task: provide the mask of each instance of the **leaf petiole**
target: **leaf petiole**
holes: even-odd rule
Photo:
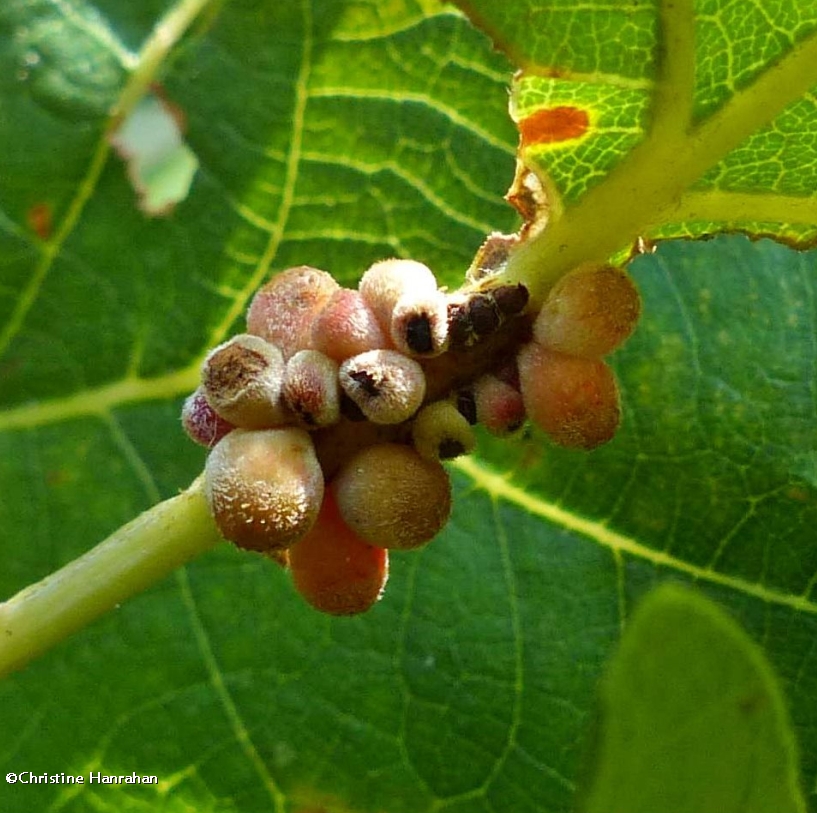
[[[222,541],[211,515],[202,488],[202,477],[198,477],[186,491],[151,508],[117,531],[91,550],[52,574],[22,590],[0,606],[0,677],[19,669],[84,626]]]
[[[811,36],[795,44],[785,56],[739,91],[717,111],[699,122],[687,124],[689,79],[684,70],[684,60],[690,44],[683,4],[666,6],[662,14],[667,36],[663,76],[656,89],[654,117],[644,141],[634,148],[608,176],[545,228],[512,253],[502,279],[510,283],[523,282],[529,290],[532,301],[538,304],[561,276],[585,260],[604,262],[662,225],[682,223],[683,218],[700,219],[700,213],[690,210],[696,194],[702,194],[694,188],[701,178],[753,134],[769,126],[784,109],[802,99],[817,80],[817,37]],[[728,230],[735,221],[735,213],[727,211],[721,230]],[[783,212],[785,222],[792,218]]]

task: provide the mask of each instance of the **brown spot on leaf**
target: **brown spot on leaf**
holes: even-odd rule
[[[801,486],[795,485],[791,485],[786,491],[786,496],[790,499],[802,502],[808,501],[808,491]]]
[[[767,696],[761,690],[757,690],[738,699],[738,706],[740,711],[747,716],[754,715],[763,709],[767,703]]]
[[[71,477],[66,469],[54,469],[47,471],[45,476],[46,482],[49,487],[57,487],[65,485],[71,481]]]
[[[26,213],[26,219],[28,227],[43,240],[47,240],[51,237],[53,230],[53,213],[51,205],[45,201],[31,206]]]
[[[585,134],[589,125],[589,117],[585,110],[570,106],[561,106],[541,109],[519,122],[519,126],[523,147],[539,144],[551,144],[579,138]]]

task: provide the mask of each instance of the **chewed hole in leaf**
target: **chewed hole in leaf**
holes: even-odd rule
[[[138,196],[140,209],[148,216],[168,215],[178,203],[186,198],[199,164],[197,157],[183,140],[184,118],[180,110],[159,95],[152,93],[143,98],[111,137],[111,143],[127,165],[128,176]]]

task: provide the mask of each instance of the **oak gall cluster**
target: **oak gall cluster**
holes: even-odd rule
[[[334,615],[362,613],[380,598],[388,577],[388,550],[413,550],[430,542],[447,523],[451,509],[451,483],[442,462],[475,450],[475,423],[499,437],[515,432],[529,417],[559,445],[590,450],[613,437],[619,422],[618,388],[603,358],[629,336],[637,320],[641,304],[633,283],[623,271],[606,266],[583,266],[558,282],[538,315],[530,312],[525,285],[484,280],[453,294],[440,289],[430,269],[410,259],[376,262],[363,274],[356,290],[342,288],[329,273],[302,265],[279,273],[255,293],[247,314],[247,330],[211,350],[202,364],[200,386],[183,404],[182,423],[190,438],[211,450],[205,468],[205,493],[221,534],[241,548],[261,553],[288,567],[297,591],[315,608]]]

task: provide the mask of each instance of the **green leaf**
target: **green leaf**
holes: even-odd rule
[[[635,813],[660,810],[669,813],[799,811],[806,809],[797,784],[797,756],[783,697],[761,649],[715,603],[690,590],[669,584],[652,591],[636,609],[601,686],[599,731],[594,764],[581,810]]]
[[[598,260],[614,254],[625,258],[639,240],[740,231],[771,236],[801,246],[815,243],[817,215],[817,108],[813,91],[817,83],[817,23],[810,0],[784,0],[774,3],[652,0],[648,3],[617,2],[577,6],[568,2],[536,3],[520,0],[502,4],[465,0],[461,3],[523,70],[515,77],[511,109],[522,133],[520,159],[540,176],[548,197],[548,231],[525,247],[516,262],[521,279],[538,263],[549,269],[543,288],[579,261],[591,233]]]
[[[0,783],[1,810],[329,811],[529,812],[571,810],[598,679],[634,602],[658,580],[692,581],[730,610],[765,649],[789,701],[811,810],[817,765],[817,687],[814,676],[817,469],[814,398],[816,256],[732,237],[695,245],[670,244],[632,264],[646,303],[644,322],[615,360],[623,391],[624,429],[612,444],[589,455],[551,448],[537,433],[510,443],[482,437],[479,456],[455,466],[456,512],[444,534],[424,551],[395,556],[385,599],[363,618],[328,620],[305,607],[276,565],[224,546],[191,563],[0,684],[3,771],[84,774],[85,785]],[[240,328],[248,297],[270,272],[302,262],[325,268],[351,284],[372,260],[398,254],[424,260],[455,287],[487,231],[514,229],[517,219],[501,199],[514,170],[516,131],[506,112],[512,66],[462,16],[429,2],[178,3],[99,0],[91,6],[14,3],[1,19],[17,27],[44,19],[70,35],[78,24],[113,65],[124,47],[134,60],[102,103],[81,51],[60,39],[54,86],[77,89],[82,98],[67,111],[30,82],[14,32],[0,38],[0,539],[4,556],[0,592],[10,596],[87,551],[138,513],[188,486],[201,469],[204,454],[183,437],[177,416],[206,349]],[[108,132],[155,80],[187,116],[186,139],[201,164],[188,195],[167,219],[144,218],[124,166],[109,148]],[[87,784],[94,773],[158,775],[159,786]]]

